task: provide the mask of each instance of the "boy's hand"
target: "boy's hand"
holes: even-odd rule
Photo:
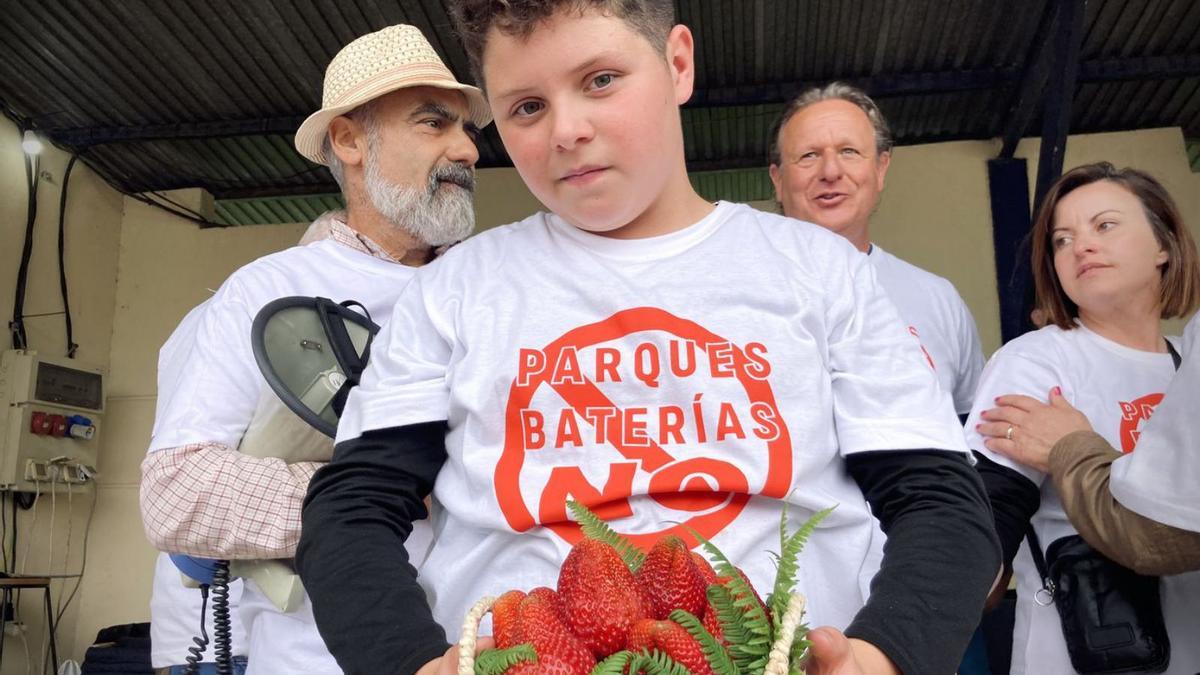
[[[811,643],[811,657],[806,667],[807,675],[901,675],[899,670],[883,652],[870,643],[856,639],[849,639],[840,631],[831,627],[821,627],[810,632],[807,637]]]
[[[443,656],[427,663],[418,670],[416,675],[457,675],[458,669],[458,644],[451,646]],[[475,653],[477,657],[481,651],[494,647],[494,640],[490,637],[480,637],[477,641]]]

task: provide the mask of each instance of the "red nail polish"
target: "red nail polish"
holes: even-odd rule
[[[1061,387],[1057,386],[1055,386],[1052,391],[1053,391],[1054,395],[1061,396],[1062,392]]]

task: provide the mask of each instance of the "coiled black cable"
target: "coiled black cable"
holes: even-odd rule
[[[188,648],[188,655],[185,660],[187,665],[184,671],[185,675],[198,675],[202,656],[209,642],[205,624],[206,611],[209,593],[209,585],[203,583],[200,587],[202,601],[200,615],[200,636],[192,638],[194,646]]]
[[[231,635],[231,617],[229,603],[229,560],[220,560],[215,563],[212,587],[214,636],[213,643],[217,675],[233,675]]]

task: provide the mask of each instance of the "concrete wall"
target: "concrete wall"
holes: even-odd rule
[[[123,198],[79,161],[72,171],[67,209],[65,262],[78,362],[108,369],[109,363]],[[39,157],[39,201],[24,309],[30,349],[56,357],[66,355],[66,342],[58,275],[57,237],[60,190],[68,155],[50,146]],[[73,495],[42,495],[31,510],[18,513],[15,571],[31,575],[76,574],[81,570],[84,527],[94,491],[75,491]],[[12,315],[16,280],[25,234],[27,207],[27,188],[19,130],[5,118],[0,118],[0,314],[6,326]],[[40,664],[46,631],[40,591],[22,592],[18,619],[27,627],[23,635],[5,636],[4,675],[26,672],[26,654]],[[72,652],[82,590],[65,610],[57,631],[61,656]],[[56,606],[65,601],[78,581],[62,578],[51,583]],[[87,557],[88,578],[110,565],[91,551]],[[93,526],[92,542],[104,537],[128,538],[127,532]],[[0,349],[11,348],[6,330]],[[6,536],[12,536],[6,521],[2,526]],[[4,493],[1,497],[11,505],[11,497]],[[100,468],[104,470],[103,450]]]

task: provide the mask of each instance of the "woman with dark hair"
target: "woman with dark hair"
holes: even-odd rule
[[[1164,186],[1143,172],[1102,163],[1080,166],[1063,175],[1048,192],[1036,218],[1031,238],[1037,308],[1046,321],[1045,327],[1015,339],[996,352],[985,369],[967,425],[968,445],[978,454],[978,468],[987,487],[1007,564],[1017,577],[1018,601],[1013,640],[1012,674],[1049,675],[1075,672],[1056,603],[1065,606],[1061,596],[1049,602],[1030,544],[1036,541],[1040,554],[1078,533],[1065,513],[1060,495],[1044,472],[1012,460],[991,448],[996,438],[1018,441],[1026,430],[1011,421],[987,417],[998,396],[1017,394],[1045,401],[1048,392],[1075,407],[1107,442],[1126,452],[1132,450],[1140,430],[1176,371],[1174,348],[1162,335],[1160,320],[1187,314],[1200,303],[1200,267],[1196,247]],[[1200,573],[1165,577],[1160,582],[1161,612],[1170,641],[1170,661],[1165,672],[1192,675],[1200,671]],[[1036,536],[1022,545],[1028,530]]]

